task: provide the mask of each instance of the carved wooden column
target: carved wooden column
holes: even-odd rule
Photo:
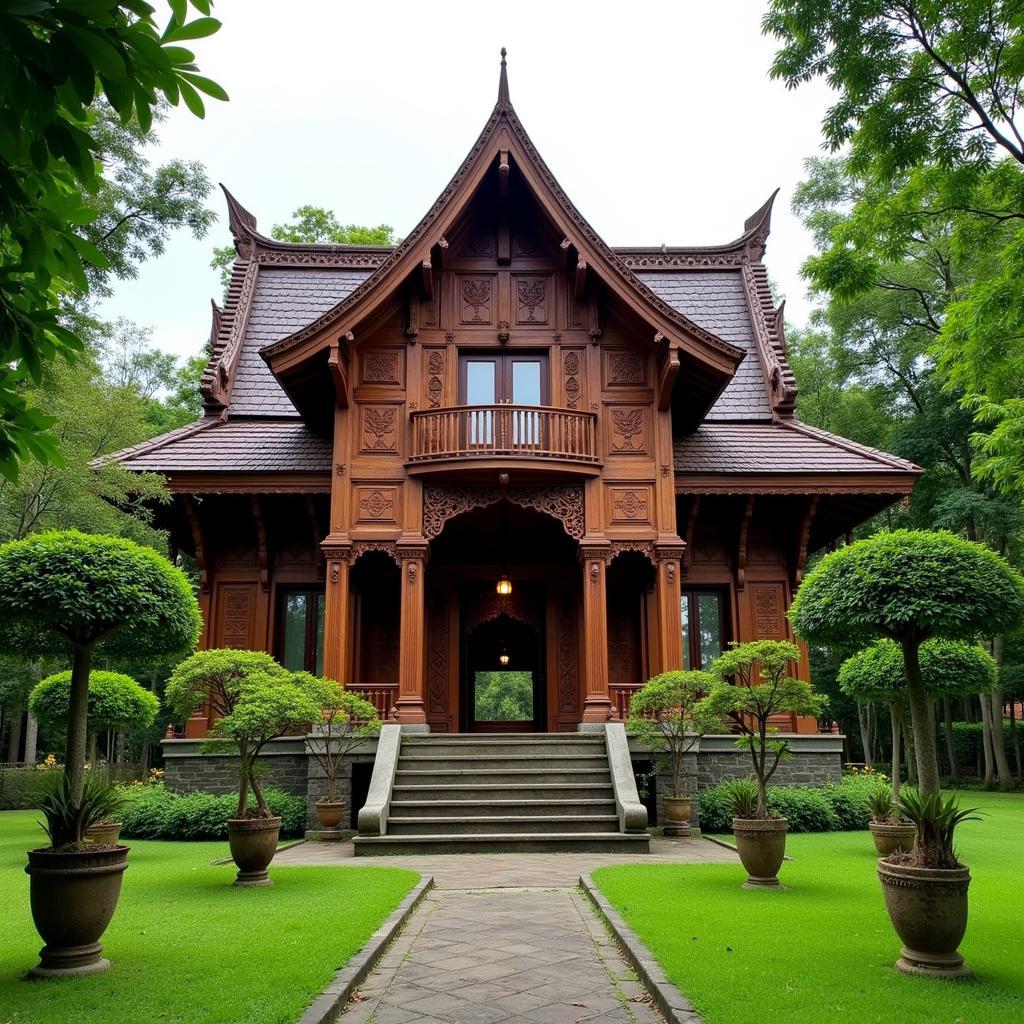
[[[346,687],[350,682],[350,600],[349,577],[352,550],[350,545],[337,545],[323,544],[322,549],[326,564],[326,580],[324,610],[324,636],[323,673],[326,678],[335,679]]]
[[[428,550],[426,542],[406,543],[399,541],[398,552],[401,565],[400,585],[401,589],[399,675],[399,694],[397,702],[397,719],[402,724],[426,724],[425,704],[426,686],[425,659],[425,572]]]
[[[681,609],[681,573],[684,548],[680,546],[657,546],[656,551],[657,572],[656,591],[657,619],[657,649],[659,660],[658,673],[683,668],[683,655]]]
[[[609,691],[606,580],[606,568],[612,550],[606,545],[580,545],[580,557],[583,569],[583,645],[584,703],[582,721],[586,723],[605,723],[610,716],[611,706]]]

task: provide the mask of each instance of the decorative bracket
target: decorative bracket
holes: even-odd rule
[[[251,497],[251,505],[257,533],[257,556],[259,571],[260,587],[265,591],[269,590],[270,583],[269,574],[269,556],[266,523],[261,502],[258,495],[254,494]]]
[[[190,525],[193,540],[195,559],[199,576],[200,590],[204,593],[208,593],[210,589],[207,554],[203,529],[198,513],[190,495],[185,494],[181,496],[185,513]]]
[[[804,575],[808,550],[810,532],[817,512],[820,496],[813,496],[809,501],[802,522],[794,571],[794,581],[796,585],[800,584]]]
[[[737,589],[742,590],[745,586],[745,572],[747,561],[748,533],[754,506],[754,497],[750,495],[746,503],[740,526],[737,553]]]
[[[678,349],[669,347],[664,358],[659,365],[657,395],[657,408],[661,411],[665,411],[670,407],[673,390],[680,368],[680,359]]]
[[[348,408],[350,403],[348,374],[345,360],[342,355],[340,341],[335,341],[331,346],[328,353],[328,368],[334,387],[337,406],[341,408]],[[345,337],[350,340],[354,337],[350,331]]]
[[[686,524],[685,537],[685,545],[682,565],[684,573],[689,570],[692,560],[692,551],[693,537],[695,530],[695,526],[699,513],[701,502],[701,495],[695,495],[689,510]]]

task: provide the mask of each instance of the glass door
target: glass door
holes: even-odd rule
[[[541,413],[518,407],[539,407],[547,404],[547,355],[535,353],[500,352],[483,354],[462,354],[460,361],[460,404],[467,407],[464,416],[464,443],[468,449],[488,448],[502,453],[524,449],[537,450],[543,449],[543,418]],[[506,411],[497,407],[504,405],[513,406]]]

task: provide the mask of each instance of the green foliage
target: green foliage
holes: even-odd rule
[[[245,818],[248,814],[249,789],[257,798],[257,816],[269,818],[271,814],[257,777],[257,760],[266,742],[291,732],[306,732],[322,719],[323,709],[320,702],[328,685],[305,672],[293,673],[285,669],[267,653],[230,649],[212,649],[195,653],[176,667],[169,678],[164,699],[183,718],[200,706],[209,706],[218,717],[211,728],[208,748],[217,749],[219,740],[231,741],[237,748],[239,756],[239,796],[236,817]]]
[[[476,673],[474,688],[474,716],[477,721],[490,721],[499,722],[532,720],[534,715],[533,676],[531,672],[503,670],[490,672],[482,671]]]
[[[733,685],[717,687],[709,693],[706,702],[707,713],[722,719],[730,719],[740,734],[737,745],[750,751],[760,794],[755,816],[762,817],[767,814],[767,785],[781,761],[789,757],[788,741],[770,738],[774,731],[768,721],[775,714],[786,713],[817,717],[825,707],[824,699],[815,693],[809,683],[788,676],[789,667],[799,661],[800,653],[795,645],[786,641],[761,640],[743,644],[733,644],[711,664],[711,672],[722,682],[732,681]]]
[[[959,539],[946,532],[896,530],[853,543],[826,556],[805,578],[788,613],[796,633],[807,641],[825,643],[870,642],[882,636],[919,642],[933,636],[962,639],[1015,628],[1024,616],[1024,581],[1002,558],[979,544]]]
[[[177,793],[160,784],[136,790],[126,789],[127,802],[119,817],[122,824],[122,835],[127,838],[195,841],[206,840],[224,840],[227,836],[227,820],[234,816],[238,801],[236,794],[216,795],[201,791]],[[307,809],[305,799],[274,788],[267,788],[264,793],[271,814],[282,818],[281,835],[286,836],[301,836],[305,831]]]
[[[48,778],[38,805],[46,821],[42,826],[50,841],[51,849],[58,851],[80,850],[86,841],[85,834],[90,825],[110,819],[126,804],[118,786],[104,782],[98,773],[86,773],[80,797],[75,795],[72,782],[67,772],[56,776],[48,772]]]
[[[924,684],[932,697],[953,696],[989,692],[996,686],[998,671],[994,659],[977,644],[934,637],[921,644],[919,654]],[[884,703],[905,702],[907,682],[902,649],[893,641],[883,638],[842,663],[839,673],[839,682],[843,691],[860,700]]]
[[[946,795],[939,793],[922,794],[913,789],[904,789],[894,805],[896,812],[916,826],[917,832],[912,857],[915,865],[928,868],[955,868],[960,867],[953,844],[956,828],[965,821],[980,821],[976,808],[960,809],[958,797],[954,794]]]
[[[123,731],[146,728],[152,723],[159,708],[159,702],[156,695],[146,690],[129,676],[115,672],[96,670],[89,677],[88,724],[92,732],[107,729]],[[56,729],[65,729],[70,711],[71,671],[66,671],[49,676],[36,685],[29,696],[29,709],[41,724]]]
[[[208,15],[186,22],[188,2],[170,2],[171,16],[162,31],[157,27],[155,9],[140,3],[97,4],[89,0],[66,0],[58,5],[44,2],[8,5],[0,16],[0,125],[0,366],[0,477],[16,478],[18,461],[31,457],[48,464],[59,460],[55,441],[47,429],[53,421],[25,399],[21,389],[28,378],[38,384],[46,361],[72,356],[83,348],[78,332],[61,317],[62,306],[89,292],[89,269],[118,271],[108,254],[90,238],[90,227],[119,210],[115,190],[102,191],[107,172],[102,144],[113,120],[101,114],[105,102],[125,125],[134,121],[145,136],[161,103],[183,103],[196,117],[205,114],[200,93],[226,100],[222,87],[198,74],[193,53],[180,43],[214,34],[220,24]],[[169,179],[155,183],[152,199],[167,202]],[[133,237],[152,248],[154,236],[136,226]],[[209,15],[209,0],[192,0],[191,7]],[[131,243],[120,246],[121,255],[131,259]],[[118,233],[110,226],[108,240]]]
[[[868,792],[865,802],[871,822],[882,823],[890,823],[894,818],[894,805],[893,788],[886,782],[880,781]]]
[[[12,766],[0,767],[0,810],[31,809],[37,808],[44,789],[50,776],[57,772],[62,772],[61,768],[49,768],[40,766]]]
[[[787,818],[790,832],[823,832],[867,829],[868,823],[866,794],[878,786],[878,781],[846,777],[839,782],[828,783],[821,787],[799,786],[769,786],[767,793],[767,807],[769,815]],[[732,817],[752,817],[757,802],[757,786],[753,779],[734,780],[701,790],[698,798],[700,827],[706,833],[724,833],[730,831]]]
[[[333,211],[311,205],[304,205],[292,212],[293,221],[273,226],[269,237],[277,240],[293,243],[311,244],[324,243],[363,246],[395,246],[397,242],[392,227],[382,224],[372,228],[353,224],[341,225]],[[230,279],[231,267],[236,254],[233,246],[215,247],[211,267],[220,270],[222,284],[226,287]]]
[[[722,719],[710,710],[706,699],[711,690],[721,683],[708,672],[674,670],[653,677],[631,698],[627,728],[640,742],[666,754],[669,762],[673,796],[682,795],[682,757],[702,735],[723,728]]]
[[[135,654],[144,650],[153,658],[183,653],[195,647],[201,626],[198,604],[185,575],[160,555],[127,539],[87,535],[74,530],[42,533],[0,545],[0,649],[30,658],[46,654],[67,655],[70,645],[98,645],[110,656]]]
[[[981,763],[983,755],[983,748],[984,724],[980,722],[970,722],[954,721],[952,725],[954,748],[958,764],[962,766],[969,766]],[[1010,720],[1004,719],[1002,723],[1005,749],[1012,749],[1013,737]]]

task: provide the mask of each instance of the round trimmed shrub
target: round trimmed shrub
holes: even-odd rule
[[[129,676],[121,673],[100,670],[91,672],[88,683],[88,728],[93,732],[108,729],[122,731],[147,728],[155,719],[159,706],[158,698]],[[29,697],[29,711],[46,727],[62,730],[66,728],[70,709],[72,672],[64,671],[41,680],[32,690]]]

